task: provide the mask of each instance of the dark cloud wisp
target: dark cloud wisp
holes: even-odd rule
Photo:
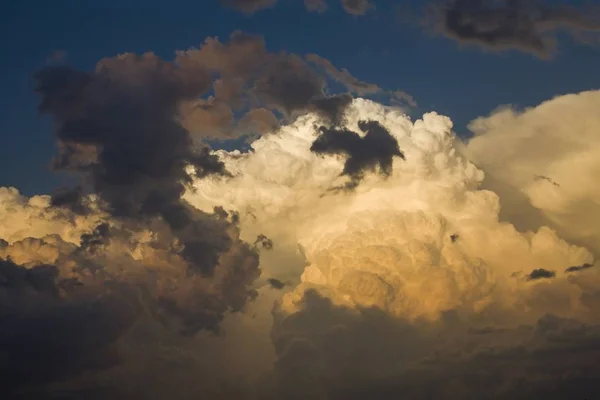
[[[582,39],[587,35],[598,35],[600,31],[600,16],[597,9],[586,9],[568,5],[551,5],[540,1],[518,0],[452,0],[432,2],[426,17],[426,22],[437,32],[460,43],[477,45],[488,50],[499,51],[512,49],[530,53],[542,58],[549,58],[556,52],[556,33],[560,31],[566,32],[576,40]]]
[[[351,177],[350,187],[357,185],[367,171],[376,171],[378,167],[382,175],[389,175],[392,171],[393,157],[405,158],[399,147],[397,140],[391,135],[389,131],[377,122],[373,121],[360,121],[358,125],[365,134],[363,138],[357,133],[345,128],[334,128],[320,127],[320,135],[311,146],[311,151],[320,154],[341,154],[347,156],[342,174]]]

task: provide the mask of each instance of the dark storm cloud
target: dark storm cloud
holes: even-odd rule
[[[155,278],[144,277],[138,284],[153,294],[152,308],[164,323],[171,324],[174,319],[180,332],[191,335],[202,329],[216,331],[226,312],[241,310],[257,293],[250,285],[259,276],[258,255],[251,245],[240,240],[237,220],[226,212],[206,213],[191,206],[182,197],[192,180],[213,174],[227,175],[223,165],[202,142],[195,142],[189,132],[181,123],[181,105],[198,100],[212,88],[215,71],[220,73],[220,79],[244,78],[252,72],[250,63],[240,66],[246,50],[254,50],[257,40],[239,34],[234,36],[229,46],[209,42],[203,54],[179,54],[174,62],[165,61],[150,53],[141,55],[127,54],[101,60],[93,72],[84,72],[65,67],[47,67],[37,74],[37,90],[42,98],[40,110],[54,117],[61,161],[54,164],[57,169],[79,173],[84,191],[98,195],[100,206],[124,226],[119,233],[117,242],[133,249],[138,245],[129,241],[133,233],[150,229],[155,236],[152,251],[181,257],[187,264],[189,282],[161,276],[160,270],[152,272],[152,265],[137,266]],[[115,261],[104,251],[113,235],[107,224],[101,224],[94,231],[82,236],[75,262],[80,264],[77,271],[91,270],[103,279],[121,281],[121,277],[107,270],[105,266]],[[84,197],[81,189],[57,194],[52,199],[54,205],[79,210]],[[270,123],[267,117],[255,110],[247,120]],[[171,282],[158,292],[153,286],[152,279]],[[125,255],[119,257],[120,263],[135,265],[140,263]],[[174,269],[185,267],[175,262]]]
[[[433,3],[426,18],[435,31],[461,43],[474,44],[489,50],[498,51],[513,49],[534,54],[541,58],[550,58],[556,52],[556,32],[565,31],[577,40],[585,41],[585,34],[600,34],[600,16],[597,9],[586,9],[568,5],[552,5],[533,0],[452,0]]]
[[[226,314],[241,311],[258,295],[252,283],[260,277],[258,248],[272,249],[273,241],[263,236],[254,246],[241,240],[238,215],[221,209],[203,213],[182,199],[193,180],[211,175],[229,175],[220,161],[202,141],[207,138],[225,139],[243,134],[261,134],[278,127],[279,117],[291,118],[309,112],[317,113],[328,123],[339,124],[353,97],[349,94],[327,94],[327,78],[302,58],[290,53],[269,53],[262,38],[237,32],[225,44],[211,37],[200,48],[178,52],[173,61],[166,61],[149,52],[143,55],[125,54],[101,60],[94,71],[81,71],[68,67],[48,66],[36,74],[37,91],[41,98],[40,111],[53,117],[59,152],[53,163],[55,169],[76,174],[80,179],[78,187],[55,192],[50,203],[60,216],[69,214],[70,219],[98,218],[95,227],[81,235],[79,246],[52,238],[30,238],[10,244],[0,239],[2,254],[23,257],[23,267],[4,259],[0,275],[0,300],[8,299],[12,308],[0,307],[0,324],[11,328],[0,333],[0,368],[13,382],[9,389],[32,388],[42,383],[79,382],[79,374],[89,372],[94,385],[96,369],[121,368],[123,356],[130,363],[138,363],[141,355],[128,353],[130,345],[149,357],[163,358],[155,346],[163,341],[181,343],[202,330],[218,334]],[[345,172],[357,180],[365,170],[380,168],[383,173],[390,173],[392,155],[403,156],[388,131],[372,122],[360,122],[365,139],[350,131],[339,143],[337,137],[330,140],[333,147],[322,151],[349,155]],[[130,393],[129,375],[117,371],[117,390]],[[55,266],[33,266],[31,260],[51,257]],[[346,80],[349,91],[366,90],[358,80]],[[272,278],[267,284],[278,290],[287,284]],[[159,376],[167,362],[159,361],[160,367],[151,371]],[[44,388],[31,398],[42,399],[46,393]]]
[[[207,245],[204,239],[207,216],[187,206],[181,198],[187,184],[195,177],[225,173],[223,164],[204,147],[195,149],[188,133],[176,120],[178,103],[206,93],[210,84],[210,77],[202,67],[191,65],[176,65],[162,60],[149,52],[141,56],[128,54],[100,61],[94,73],[81,72],[65,67],[43,69],[36,75],[38,92],[42,98],[40,110],[53,116],[57,123],[56,136],[61,143],[96,147],[98,157],[83,168],[78,162],[70,163],[68,158],[63,161],[72,170],[78,170],[93,186],[92,190],[106,203],[110,213],[115,216],[143,221],[153,217],[160,217],[169,224],[174,234],[185,246],[183,253],[193,267],[207,273],[215,266],[204,263],[208,259],[216,259],[217,253],[225,250],[230,243],[224,242],[218,247]],[[185,168],[193,169],[190,174]]]
[[[577,272],[585,270],[593,267],[594,265],[589,263],[585,263],[585,264],[577,266],[572,266],[566,269],[565,272],[569,273],[573,272]]]
[[[131,391],[127,370],[119,371],[125,364],[138,368],[141,350],[147,358],[157,359],[157,365],[143,367],[144,371],[160,374],[173,367],[164,360],[164,355],[155,346],[165,340],[184,345],[184,340],[202,330],[218,333],[223,319],[227,313],[240,311],[257,292],[248,285],[258,278],[258,254],[248,245],[237,241],[219,261],[212,278],[186,273],[185,264],[172,259],[161,241],[141,244],[133,236],[136,231],[101,224],[90,232],[82,235],[80,247],[62,242],[59,237],[52,237],[52,243],[39,239],[29,238],[9,244],[0,240],[0,248],[5,259],[0,259],[0,356],[0,386],[6,393],[32,399],[63,398],[62,389],[55,391],[57,385],[65,389],[82,385],[100,398],[113,397],[117,392],[130,399]],[[24,254],[34,260],[62,247],[55,266],[29,262],[20,266],[10,260],[11,253],[22,259]],[[143,252],[158,252],[164,255],[147,256],[144,260],[132,259],[131,252],[145,245]],[[97,374],[111,374],[111,388],[103,395],[98,394],[104,382]],[[169,350],[172,358],[182,358],[173,350]],[[157,386],[164,390],[169,386],[163,382]],[[133,393],[142,393],[143,389],[135,389]]]
[[[252,292],[245,289],[242,281],[257,276],[257,260],[250,245],[240,240],[234,219],[223,213],[205,213],[190,206],[182,197],[192,180],[214,174],[227,175],[223,165],[201,140],[207,137],[225,139],[233,133],[258,134],[278,127],[276,112],[290,118],[308,112],[316,112],[333,124],[339,123],[345,109],[352,100],[351,94],[325,95],[326,79],[299,56],[285,52],[269,53],[261,37],[235,32],[226,44],[210,37],[200,48],[177,52],[175,61],[166,61],[151,53],[141,55],[125,54],[101,60],[93,72],[80,71],[67,67],[47,67],[36,74],[37,90],[42,99],[40,111],[54,117],[60,152],[53,165],[56,169],[79,173],[82,187],[55,193],[52,200],[54,206],[67,207],[82,214],[87,212],[84,193],[93,193],[99,197],[100,205],[113,217],[128,222],[130,229],[145,229],[153,219],[163,221],[169,226],[169,234],[158,235],[166,249],[174,239],[178,244],[171,249],[186,260],[192,273],[210,277],[220,266],[222,255],[233,252],[247,257],[246,268],[228,271],[241,274],[231,280],[242,297],[252,298]],[[379,166],[384,173],[389,172],[391,155],[402,155],[385,130],[369,122],[360,126],[368,133],[365,139],[343,137],[344,145],[331,151],[349,154],[345,173],[357,178],[365,168]],[[369,92],[369,86],[352,77],[348,71],[342,70],[342,82],[352,91]],[[81,245],[94,249],[102,237],[91,234]],[[241,304],[241,300],[230,293],[224,297]],[[321,62],[337,71],[327,60],[320,58]],[[366,154],[357,146],[367,145]]]
[[[327,121],[334,125],[338,125],[342,123],[344,114],[347,108],[352,103],[353,97],[349,94],[339,94],[341,95],[336,95],[318,98],[311,101],[311,107],[316,113]]]
[[[342,5],[345,11],[350,14],[355,15],[363,15],[367,13],[371,9],[376,7],[368,0],[341,0]]]
[[[270,62],[264,75],[258,79],[254,88],[254,92],[259,99],[269,106],[275,108],[289,116],[298,111],[304,111],[312,99],[324,96],[325,81],[299,57],[293,54],[281,53]]]
[[[308,61],[323,69],[329,77],[345,86],[348,90],[361,96],[380,94],[387,94],[394,102],[405,103],[412,107],[416,107],[417,103],[411,95],[401,90],[384,90],[376,84],[362,81],[355,77],[345,68],[339,69],[334,66],[329,60],[316,54],[309,54],[305,57]]]
[[[286,287],[286,283],[278,279],[274,278],[269,278],[268,280],[267,278],[267,283],[274,289],[281,290],[285,288]]]
[[[379,166],[379,172],[384,175],[389,175],[392,171],[393,157],[397,156],[404,159],[404,155],[400,150],[397,141],[388,130],[375,121],[359,121],[358,126],[365,134],[363,138],[357,133],[345,128],[333,128],[321,127],[319,136],[311,146],[311,151],[320,154],[342,154],[347,156],[342,174],[349,176],[352,180],[351,187],[357,185],[366,171],[375,171]]]
[[[549,279],[554,278],[556,275],[555,271],[551,271],[541,268],[537,269],[532,270],[527,276],[526,274],[526,279],[530,281],[534,280],[545,279]]]
[[[56,190],[51,196],[51,206],[61,208],[63,207],[73,211],[76,214],[83,215],[88,214],[90,210],[87,198],[84,195],[80,186],[73,188],[61,188]]]
[[[106,223],[102,223],[94,228],[93,232],[82,234],[80,240],[80,250],[85,251],[94,252],[104,245],[108,244],[110,237],[110,226]]]

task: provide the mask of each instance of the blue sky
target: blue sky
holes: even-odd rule
[[[56,50],[65,51],[67,63],[79,69],[91,70],[99,59],[120,53],[152,51],[165,58],[171,58],[175,50],[199,46],[208,35],[226,39],[234,30],[263,35],[270,50],[284,50],[297,54],[316,53],[327,58],[339,68],[346,68],[359,79],[377,84],[386,89],[401,89],[411,94],[419,104],[414,116],[433,110],[451,117],[458,132],[464,133],[466,124],[475,117],[487,114],[504,103],[526,108],[560,94],[600,88],[600,52],[598,47],[578,45],[562,37],[559,54],[553,61],[543,61],[529,54],[516,52],[491,53],[472,47],[461,47],[449,39],[427,35],[415,27],[399,23],[394,7],[399,1],[377,0],[377,11],[358,17],[346,14],[336,2],[331,2],[330,10],[322,14],[306,12],[300,0],[282,0],[278,6],[249,16],[223,7],[215,0],[194,1],[190,0],[157,1],[109,0],[100,1],[82,0],[14,0],[0,7],[1,48],[3,56],[0,77],[0,132],[3,144],[0,148],[0,186],[17,186],[24,194],[47,193],[60,182],[60,177],[50,171],[49,162],[55,152],[51,121],[37,113],[38,98],[34,92],[33,75]]]

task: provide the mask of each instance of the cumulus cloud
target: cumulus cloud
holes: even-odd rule
[[[502,214],[514,221],[521,220],[549,224],[559,231],[563,237],[590,247],[597,253],[600,249],[600,237],[596,228],[600,222],[599,192],[595,183],[595,176],[600,167],[598,156],[600,150],[597,126],[600,122],[596,110],[600,103],[600,91],[587,91],[582,93],[560,96],[529,109],[520,111],[509,107],[502,108],[488,116],[475,119],[469,126],[476,136],[468,142],[467,151],[470,158],[486,171],[491,180],[486,185],[497,192],[504,201]],[[540,175],[549,179],[538,179]]]
[[[597,350],[599,281],[591,269],[586,277],[564,272],[570,266],[596,263],[592,251],[564,241],[553,227],[539,225],[531,230],[521,230],[501,219],[502,197],[485,188],[485,173],[466,158],[447,118],[431,113],[412,123],[401,111],[356,98],[346,110],[342,129],[361,133],[360,121],[376,121],[397,143],[405,158],[393,157],[387,177],[367,170],[353,192],[330,191],[342,183],[347,157],[317,155],[310,149],[320,136],[322,119],[317,115],[300,117],[295,123],[253,142],[251,153],[218,152],[232,176],[211,177],[195,184],[196,190],[185,195],[192,204],[204,210],[218,204],[239,211],[241,231],[262,232],[276,242],[279,237],[297,241],[307,261],[299,279],[275,306],[272,336],[277,358],[268,388],[280,396],[294,395],[315,398],[362,398],[373,395],[379,398],[514,398],[518,394],[558,396],[568,393],[595,394],[588,355]],[[569,362],[549,368],[546,354],[559,358],[568,353],[575,354]],[[286,278],[281,270],[273,278],[282,283]],[[485,155],[493,160],[494,146]],[[528,375],[529,368],[539,371],[535,376]]]
[[[557,45],[556,36],[557,32],[565,32],[580,42],[587,41],[597,36],[600,31],[600,17],[599,10],[595,8],[581,8],[570,5],[554,5],[535,0],[504,0],[500,1],[486,0],[452,0],[431,3],[426,18],[427,23],[431,25],[434,31],[460,43],[476,45],[491,51],[516,50],[531,53],[541,58],[550,58],[555,54]]]
[[[306,55],[306,59],[312,63],[322,68],[334,80],[342,84],[351,91],[361,96],[386,93],[391,99],[403,104],[407,104],[412,107],[416,107],[417,103],[411,95],[401,90],[389,91],[384,90],[376,84],[362,81],[353,76],[346,68],[338,69],[330,61],[325,58],[313,53]]]
[[[404,158],[403,154],[399,148],[397,141],[385,128],[375,121],[359,121],[358,126],[364,134],[364,138],[351,130],[321,127],[319,136],[311,146],[311,151],[320,154],[343,154],[347,156],[342,174],[347,175],[352,179],[351,186],[356,186],[363,175],[365,171],[379,168],[379,172],[384,175],[390,175],[394,156]]]

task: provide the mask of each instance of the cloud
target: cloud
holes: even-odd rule
[[[311,151],[320,154],[343,154],[348,156],[341,174],[348,175],[352,180],[351,186],[357,185],[366,170],[374,170],[378,167],[381,174],[390,175],[394,156],[404,158],[403,154],[398,147],[397,141],[385,128],[375,121],[359,121],[358,126],[364,134],[364,138],[351,130],[321,127],[319,136],[311,146]]]
[[[261,37],[235,32],[231,37],[229,43],[222,43],[215,38],[208,38],[200,48],[177,52],[176,62],[185,65],[201,65],[215,78],[212,87],[214,97],[186,102],[182,105],[179,116],[184,126],[195,136],[215,138],[230,138],[256,131],[260,128],[267,129],[257,133],[266,133],[278,127],[275,114],[283,114],[288,120],[310,111],[322,112],[327,118],[331,111],[331,99],[339,98],[333,93],[326,94],[328,83],[323,73],[297,55],[285,52],[271,53],[267,51],[265,43]],[[309,59],[313,64],[318,57],[317,66],[324,68],[327,74],[341,83],[350,93],[367,94],[374,94],[380,91],[377,87],[356,79],[346,70],[339,71],[326,59],[315,56]],[[246,110],[246,116],[236,121],[235,116]],[[340,76],[332,74],[335,70]]]
[[[275,278],[269,278],[267,281],[270,286],[275,289],[280,290],[285,288],[286,286],[287,285],[283,282]]]
[[[226,251],[231,245],[224,223],[221,228],[207,216],[191,209],[180,198],[186,182],[191,182],[192,176],[200,177],[215,173],[220,174],[226,173],[222,164],[205,148],[194,148],[189,134],[175,119],[178,103],[202,94],[208,89],[210,81],[204,70],[196,66],[173,65],[149,53],[139,56],[130,54],[102,60],[94,73],[84,73],[64,67],[44,69],[36,75],[38,92],[42,98],[40,110],[53,116],[57,123],[56,137],[62,143],[96,147],[98,151],[97,158],[85,166],[65,160],[70,170],[76,170],[93,186],[89,189],[106,203],[107,211],[116,217],[144,221],[148,218],[159,217],[169,225],[173,234],[184,246],[182,253],[192,268],[207,274],[212,270],[220,252]],[[221,229],[220,240],[209,239],[205,231]]]
[[[384,399],[408,398],[415,399],[481,398],[504,399],[535,397],[558,399],[574,395],[584,398],[599,394],[593,376],[599,372],[593,361],[598,352],[600,333],[598,325],[588,325],[549,314],[529,325],[511,328],[470,331],[463,329],[470,322],[450,317],[433,324],[406,321],[400,318],[391,318],[376,308],[355,310],[334,304],[326,297],[314,291],[307,291],[302,299],[301,308],[297,313],[277,319],[274,329],[276,347],[279,355],[275,389],[280,396],[298,395],[313,398],[344,399],[358,399],[369,397]]]
[[[252,308],[247,304],[259,294],[251,285],[258,277],[258,254],[247,245],[237,245],[222,253],[211,276],[191,273],[184,258],[160,240],[166,229],[155,223],[150,231],[109,216],[110,222],[100,222],[108,216],[98,214],[68,216],[66,211],[44,206],[50,202],[46,196],[46,203],[37,202],[41,209],[30,210],[37,201],[3,202],[12,205],[1,214],[13,215],[16,221],[22,221],[27,213],[36,217],[25,220],[28,229],[21,229],[15,224],[4,228],[3,236],[11,239],[0,244],[0,297],[7,306],[0,309],[0,320],[5,328],[1,335],[3,353],[11,356],[0,361],[3,382],[7,378],[11,383],[3,386],[8,393],[23,398],[52,398],[79,388],[99,396],[125,396],[130,382],[139,373],[163,374],[176,364],[186,362],[178,352],[183,348],[191,349],[198,346],[209,346],[200,331],[220,332],[228,315]],[[157,392],[164,396],[168,383],[146,384],[150,398]],[[71,242],[64,241],[59,234],[63,225],[70,228],[66,232],[83,232],[79,239],[72,235]],[[206,368],[202,365],[192,365],[197,374]],[[208,385],[214,374],[198,385]],[[13,198],[24,200],[14,190]],[[88,225],[88,218],[98,221]],[[135,393],[143,393],[147,389],[138,389]],[[228,369],[223,366],[219,374]],[[55,233],[47,234],[53,227]]]
[[[166,61],[151,53],[141,55],[125,54],[101,60],[93,72],[78,71],[68,67],[46,67],[36,75],[37,90],[42,99],[40,110],[55,118],[60,152],[54,163],[56,169],[74,172],[82,176],[82,186],[73,190],[58,192],[53,196],[52,205],[86,213],[85,193],[92,193],[98,197],[97,205],[113,217],[141,224],[143,229],[153,218],[165,222],[170,231],[161,238],[166,243],[175,239],[181,247],[178,251],[197,274],[210,275],[218,264],[219,255],[244,244],[237,239],[227,218],[196,210],[180,197],[193,179],[201,179],[212,174],[228,175],[226,168],[202,141],[206,138],[226,139],[240,135],[258,135],[276,129],[279,124],[274,112],[291,119],[310,111],[315,111],[335,123],[352,98],[348,95],[325,95],[326,79],[300,57],[285,52],[268,53],[261,37],[235,32],[227,44],[210,37],[200,48],[177,52],[175,61]]]
[[[42,109],[54,118],[60,154],[55,165],[80,175],[79,188],[28,198],[11,188],[0,188],[0,293],[11,307],[0,309],[1,341],[9,358],[0,360],[1,376],[10,378],[9,394],[26,398],[76,397],[149,398],[353,398],[442,398],[595,397],[599,337],[600,278],[595,268],[597,256],[595,169],[597,92],[560,97],[522,113],[506,108],[470,124],[477,136],[464,146],[455,136],[450,119],[432,112],[413,122],[400,108],[327,92],[327,79],[296,54],[267,52],[260,38],[237,33],[226,44],[211,38],[201,48],[178,52],[174,61],[165,61],[152,54],[137,56],[128,54],[101,61],[94,72],[52,67],[38,74]],[[251,151],[212,151],[202,143],[205,138],[236,136],[253,124],[266,128],[250,142]],[[337,191],[350,180],[354,191]],[[527,213],[528,229],[517,225]]]
[[[585,270],[593,267],[595,265],[588,263],[578,266],[572,266],[566,269],[565,272],[569,273],[572,272],[577,272]]]
[[[426,16],[426,20],[436,32],[463,44],[472,44],[491,51],[516,50],[533,54],[544,59],[551,58],[557,51],[556,32],[565,32],[579,42],[585,42],[585,35],[597,35],[600,30],[600,17],[597,9],[578,8],[570,5],[548,5],[536,0],[504,0],[500,1],[486,0],[452,0],[432,3]]]
[[[347,157],[317,155],[310,149],[321,134],[322,119],[318,114],[302,116],[293,123],[253,142],[251,153],[218,152],[232,176],[214,176],[195,183],[196,191],[185,194],[191,203],[204,210],[219,204],[239,211],[241,232],[261,232],[276,241],[280,238],[299,243],[299,252],[306,257],[306,265],[292,275],[291,284],[274,309],[273,341],[277,358],[273,371],[258,398],[276,398],[291,395],[314,398],[479,398],[510,399],[526,392],[531,398],[543,393],[550,398],[575,393],[590,397],[596,393],[590,354],[597,352],[599,291],[600,280],[591,270],[586,276],[554,272],[553,278],[527,280],[527,276],[540,277],[573,265],[594,264],[594,253],[564,240],[558,232],[542,224],[523,232],[501,217],[503,198],[485,188],[485,162],[476,166],[467,159],[448,119],[431,112],[413,123],[399,110],[356,98],[346,107],[341,127],[361,139],[360,121],[376,121],[397,144],[405,158],[393,157],[387,177],[367,170],[353,191],[330,191],[342,184]],[[289,279],[282,267],[268,275],[282,283]],[[493,163],[497,147],[491,147],[485,156]],[[533,180],[533,174],[519,171],[519,178]],[[548,363],[549,353],[554,361],[575,353],[563,362]],[[525,280],[513,278],[525,270]]]
[[[529,273],[526,277],[526,279],[530,281],[534,280],[543,279],[548,279],[553,278],[557,275],[554,271],[550,271],[542,268],[537,268],[539,269],[535,269]]]
[[[60,277],[58,267],[42,264],[24,268],[8,260],[0,260],[0,292],[3,302],[0,318],[3,328],[0,335],[4,357],[0,362],[0,374],[5,392],[9,394],[22,387],[28,387],[50,381],[72,378],[84,372],[110,367],[120,362],[118,355],[113,346],[114,342],[133,321],[137,312],[135,303],[117,301],[118,294],[97,297],[80,295],[78,286],[70,285],[71,280]]]
[[[376,84],[362,81],[353,76],[347,69],[338,69],[328,60],[316,54],[307,54],[306,59],[310,62],[324,69],[325,72],[334,80],[342,84],[352,92],[362,96],[377,94],[387,94],[392,100],[401,104],[405,103],[412,107],[416,107],[417,103],[411,95],[401,90],[389,91],[385,91]]]

